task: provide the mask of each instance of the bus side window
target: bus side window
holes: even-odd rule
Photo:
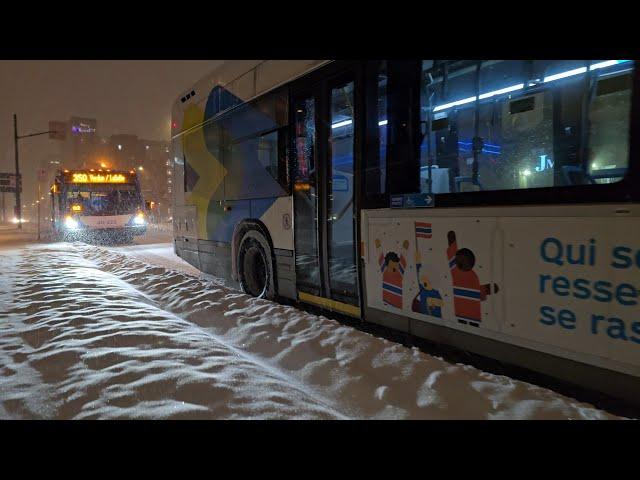
[[[278,182],[287,195],[289,192],[289,178],[287,164],[285,128],[281,128],[261,135],[258,139],[258,162],[262,165],[272,178]]]
[[[421,104],[426,129],[421,150],[421,178],[430,173],[429,181],[422,181],[421,190],[436,193],[445,193],[448,184],[451,192],[518,189],[616,182],[625,175],[629,160],[628,148],[632,62],[621,60],[601,61],[573,60],[531,61],[515,60],[499,61],[455,61],[436,64],[423,63],[423,92]],[[440,129],[436,127],[439,122],[447,123]],[[431,158],[435,149],[435,163]]]
[[[278,144],[277,148],[278,154],[278,181],[288,195],[291,193],[291,179],[288,144],[289,146],[289,130],[288,126],[278,129]]]
[[[366,119],[373,125],[368,127],[367,137],[368,153],[365,159],[365,190],[367,197],[374,199],[379,198],[387,192],[387,139],[388,133],[387,88],[387,70],[386,61],[381,61],[375,65],[375,70],[371,67],[367,74],[367,81],[368,101],[367,109],[376,114],[369,113],[370,119]]]
[[[184,192],[191,192],[194,188],[197,181],[197,174],[188,162],[186,155],[183,156],[184,162],[184,171],[183,175],[184,185]]]
[[[589,112],[589,149],[588,170],[595,183],[612,183],[619,180],[626,172],[629,162],[629,137],[632,79],[630,71],[616,76],[609,76],[598,78]]]
[[[295,142],[294,146],[295,158],[295,181],[309,181],[313,179],[315,168],[314,162],[315,152],[315,106],[313,96],[301,101],[294,107],[296,112],[294,125],[295,131]]]

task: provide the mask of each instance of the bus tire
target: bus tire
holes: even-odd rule
[[[274,300],[276,296],[274,277],[273,259],[270,245],[261,233],[255,230],[250,230],[243,237],[241,241],[237,259],[238,273],[238,277],[241,289],[245,293],[254,297]]]

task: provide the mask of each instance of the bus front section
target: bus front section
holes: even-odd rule
[[[147,220],[139,184],[135,171],[104,171],[100,170],[78,171],[65,170],[59,173],[52,188],[53,229],[58,237],[67,240],[83,240],[91,238],[121,238],[130,242],[134,236],[146,234]]]

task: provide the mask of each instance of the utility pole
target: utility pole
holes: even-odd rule
[[[14,124],[14,134],[15,156],[16,184],[16,211],[18,222],[18,229],[22,229],[22,212],[20,196],[20,184],[19,157],[18,140],[29,137],[47,134],[59,134],[58,130],[51,130],[52,124],[50,122],[50,130],[27,135],[19,136],[17,128],[17,115],[13,114]]]
[[[21,210],[20,187],[20,183],[19,156],[18,141],[19,137],[17,131],[17,115],[15,114],[13,115],[14,125],[14,135],[15,157],[16,184],[15,196],[16,202],[16,212],[18,223],[18,229],[22,229],[22,214]]]
[[[37,216],[37,240],[40,241],[41,231],[41,213],[40,215],[41,209],[41,204],[43,198],[41,192],[41,182],[45,179],[46,175],[46,169],[42,168],[39,168],[37,174],[38,174],[37,178],[38,184]]]
[[[38,180],[38,194],[37,209],[38,207],[37,214],[37,240],[40,241],[40,210],[41,204],[40,206],[41,195],[40,180]]]

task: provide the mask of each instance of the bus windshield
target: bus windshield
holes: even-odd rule
[[[70,185],[67,190],[67,200],[70,205],[81,205],[83,214],[88,215],[109,215],[128,214],[135,213],[141,206],[141,198],[139,193],[134,185]]]

